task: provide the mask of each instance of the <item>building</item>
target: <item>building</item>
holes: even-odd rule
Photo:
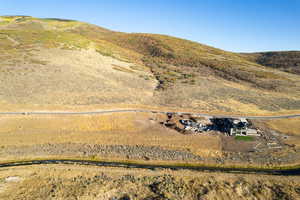
[[[229,135],[232,136],[260,136],[260,135],[256,129],[250,128],[249,127],[250,124],[249,123],[245,118],[239,118],[241,119],[236,119],[232,120],[232,122]]]
[[[186,130],[196,132],[200,132],[213,130],[218,131],[230,136],[260,136],[260,135],[256,129],[252,128],[251,127],[250,129],[251,125],[245,118],[239,118],[235,119],[231,118],[210,118],[210,123],[206,122],[209,120],[199,120],[183,119],[179,120],[180,124],[184,126],[183,130]]]

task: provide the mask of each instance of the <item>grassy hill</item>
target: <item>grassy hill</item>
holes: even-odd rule
[[[283,51],[279,52],[265,52],[257,53],[243,54],[251,61],[257,62],[259,64],[270,67],[274,68],[287,72],[294,73],[299,75],[300,73],[300,51]]]
[[[259,62],[259,54],[248,55],[233,53],[194,42],[165,35],[117,32],[89,24],[72,20],[54,19],[43,19],[21,16],[0,17],[0,104],[12,109],[18,105],[39,106],[90,106],[98,108],[105,105],[119,105],[124,104],[134,106],[142,105],[190,109],[202,111],[213,111],[251,113],[282,112],[295,112],[300,109],[300,74],[287,73],[280,70],[285,62],[280,59],[272,59],[273,65],[278,66],[274,69],[265,66],[269,61]]]

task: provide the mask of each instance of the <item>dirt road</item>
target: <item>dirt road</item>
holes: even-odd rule
[[[76,112],[72,111],[36,111],[16,112],[0,112],[0,115],[97,115],[111,113],[141,112],[152,113],[156,113],[165,114],[169,113],[178,114],[191,114],[196,115],[200,117],[205,117],[224,118],[237,118],[258,119],[275,119],[292,118],[296,118],[300,117],[300,114],[288,115],[265,116],[256,116],[236,115],[211,115],[203,113],[198,113],[178,112],[170,112],[166,111],[150,110],[130,109],[117,109],[115,110],[109,110],[89,111]]]

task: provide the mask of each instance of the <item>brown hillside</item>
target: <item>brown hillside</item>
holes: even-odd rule
[[[300,73],[300,51],[284,51],[280,52],[264,52],[260,53],[244,54],[250,60],[258,63],[259,64],[269,67],[275,68],[286,72],[294,73],[299,75]]]
[[[86,23],[71,20],[53,19],[39,19],[31,17],[10,16],[0,18],[0,49],[1,55],[0,72],[0,103],[4,105],[32,105],[41,106],[46,105],[50,107],[55,105],[64,106],[85,106],[100,107],[105,105],[116,104],[159,106],[212,111],[254,113],[279,112],[295,112],[300,109],[300,80],[299,75],[284,72],[266,67],[256,63],[247,56],[221,50],[194,42],[165,35],[132,33],[133,34],[112,31]]]

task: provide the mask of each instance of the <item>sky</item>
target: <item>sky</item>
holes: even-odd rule
[[[25,15],[43,18],[56,18],[73,19],[98,25],[113,30],[125,32],[133,32],[154,33],[170,35],[195,41],[229,51],[240,52],[274,51],[289,50],[300,50],[300,0],[42,0],[0,0],[0,15]]]

